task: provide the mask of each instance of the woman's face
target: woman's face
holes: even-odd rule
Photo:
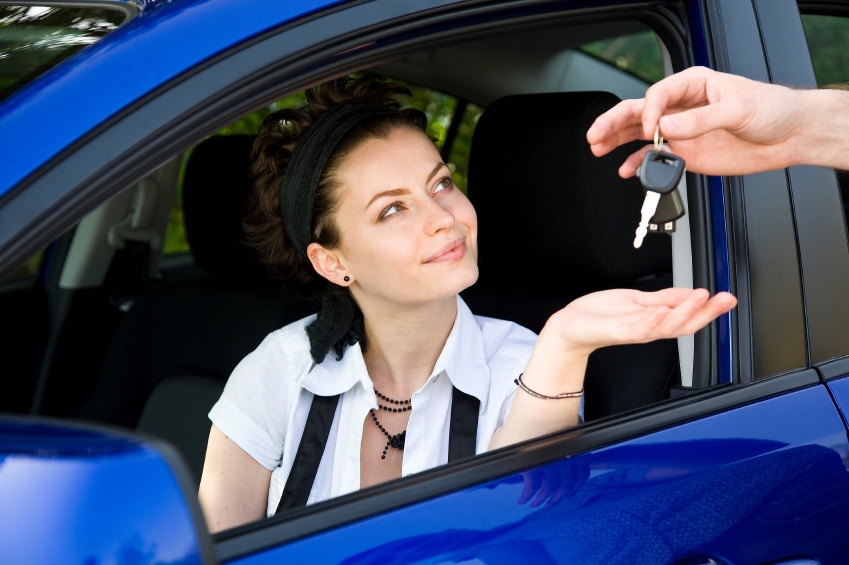
[[[394,302],[417,303],[449,297],[472,285],[477,279],[477,220],[475,211],[469,200],[453,183],[448,169],[434,145],[422,132],[407,128],[398,128],[387,139],[374,139],[364,142],[348,156],[337,174],[341,189],[340,204],[335,217],[341,236],[341,247],[334,251],[345,269],[338,276],[349,275],[358,300],[365,295]]]

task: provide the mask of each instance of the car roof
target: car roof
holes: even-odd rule
[[[303,0],[299,2],[269,2],[261,0],[167,0],[160,2],[147,2],[138,16],[97,43],[70,58],[0,103],[0,139],[4,140],[3,165],[0,169],[0,197],[87,133],[136,101],[216,55],[266,31],[319,10],[346,3],[339,0]]]

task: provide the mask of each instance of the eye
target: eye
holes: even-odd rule
[[[452,177],[448,176],[440,180],[438,184],[436,185],[436,189],[433,193],[437,193],[449,188],[453,188],[454,184]]]
[[[389,216],[390,216],[402,210],[403,210],[403,206],[401,202],[394,202],[384,209],[379,216],[377,220],[382,220]]]

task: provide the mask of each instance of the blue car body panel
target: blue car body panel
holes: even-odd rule
[[[846,431],[823,384],[814,386],[540,467],[326,532],[232,562],[241,565],[263,565],[275,563],[422,564],[474,562],[499,563],[666,564],[697,552],[738,565],[782,559],[803,549],[806,556],[818,558],[823,564],[846,561],[844,542],[822,524],[849,524],[849,475],[842,459],[849,452]],[[535,485],[545,504],[537,505],[536,496],[523,496],[527,484]]]
[[[88,132],[137,100],[213,56],[262,32],[336,3],[336,0],[307,0],[299,2],[268,2],[261,0],[183,0],[142,14],[33,82],[0,104],[0,137],[3,141],[3,165],[0,169],[0,196]]]
[[[113,563],[130,564],[195,565],[203,562],[194,517],[172,470],[157,450],[144,443],[100,432],[20,419],[0,419],[0,563],[43,563],[89,565]]]

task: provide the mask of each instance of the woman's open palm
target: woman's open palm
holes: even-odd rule
[[[552,316],[549,322],[562,339],[576,349],[589,351],[606,346],[620,344],[643,343],[659,339],[673,338],[694,333],[722,314],[727,312],[737,304],[736,298],[728,292],[721,292],[712,297],[706,289],[669,288],[655,292],[643,292],[626,289],[616,289],[597,292],[579,298]]]
[[[541,394],[550,396],[564,392],[582,390],[589,355],[596,349],[612,345],[642,343],[693,334],[737,304],[736,297],[726,292],[720,292],[711,298],[708,291],[703,289],[672,288],[654,292],[643,292],[627,289],[616,289],[597,292],[578,298],[550,317],[540,335],[522,378],[526,386]],[[550,402],[526,393],[516,397],[504,425],[492,436],[490,450],[576,425],[580,403],[574,398]]]

